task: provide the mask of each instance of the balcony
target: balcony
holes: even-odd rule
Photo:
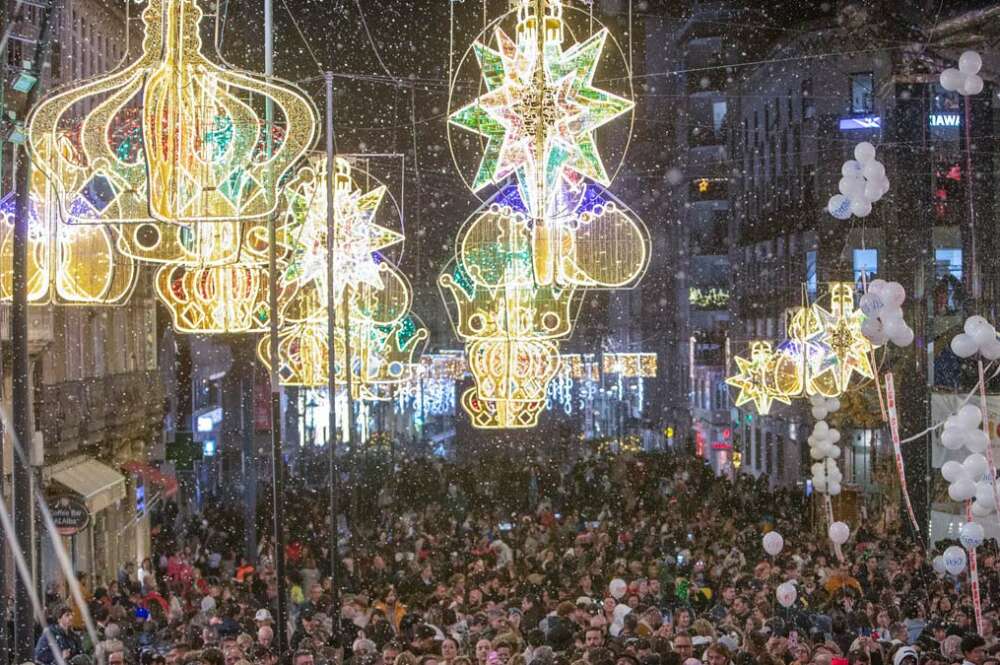
[[[55,457],[62,457],[86,446],[114,445],[131,438],[149,437],[162,424],[165,394],[158,371],[110,375],[41,386],[39,391],[41,403],[36,406],[40,428],[44,435],[46,454]]]
[[[54,309],[50,306],[29,306],[28,311],[28,338],[29,354],[34,354],[41,351],[54,340]],[[11,322],[11,308],[9,304],[0,305],[0,339],[4,342],[10,342]]]

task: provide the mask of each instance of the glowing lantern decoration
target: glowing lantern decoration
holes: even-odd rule
[[[640,220],[603,188],[611,181],[596,147],[594,131],[634,108],[629,100],[593,86],[593,78],[609,34],[605,28],[566,49],[562,0],[519,0],[511,14],[516,15],[515,40],[497,26],[493,34],[494,48],[479,40],[473,46],[486,89],[482,96],[451,114],[450,124],[486,138],[483,153],[470,187],[475,191],[497,184],[501,189],[468,220],[459,234],[455,260],[438,280],[457,336],[467,343],[467,356],[476,384],[461,400],[474,425],[481,428],[522,428],[535,426],[546,401],[547,388],[560,369],[559,341],[570,335],[583,288],[624,288],[637,283],[649,261],[649,234]]]
[[[277,209],[279,181],[315,140],[317,117],[312,103],[291,84],[254,77],[217,66],[204,55],[199,30],[203,14],[195,0],[150,0],[142,15],[144,35],[140,57],[122,69],[50,96],[38,105],[27,121],[34,162],[56,186],[61,219],[75,223],[120,223],[163,222],[175,224],[264,220]],[[284,126],[283,140],[268,151],[264,138],[267,128],[248,98],[263,97],[273,100],[277,122]],[[130,107],[141,107],[138,130],[127,145],[115,139],[117,128],[128,120]],[[91,109],[77,126],[72,114],[81,107]]]

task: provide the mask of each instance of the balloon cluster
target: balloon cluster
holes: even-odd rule
[[[951,450],[968,449],[970,453],[963,462],[951,461],[945,462],[941,468],[942,477],[949,483],[948,494],[952,500],[961,502],[976,498],[972,508],[974,515],[984,516],[993,511],[994,505],[991,481],[983,479],[988,469],[988,463],[983,454],[989,444],[989,436],[978,427],[982,421],[982,411],[973,405],[966,405],[956,414],[947,418],[941,438],[942,445]]]
[[[810,401],[812,406],[811,411],[813,417],[818,420],[823,420],[831,413],[837,412],[842,407],[839,399],[832,397],[829,398],[818,394],[810,396]]]
[[[854,153],[855,159],[844,162],[842,169],[842,177],[838,184],[840,193],[830,197],[827,208],[829,213],[837,219],[846,220],[852,215],[865,218],[872,211],[872,204],[878,201],[888,192],[890,184],[885,172],[884,165],[876,159],[875,147],[870,142],[863,142],[856,145]]]
[[[825,420],[819,420],[808,440],[810,448],[810,457],[816,461],[811,468],[813,476],[812,481],[814,487],[817,491],[834,496],[840,495],[842,475],[835,460],[841,456],[841,448],[836,445],[840,440],[841,436],[838,430],[830,427]]]
[[[981,316],[976,315],[968,318],[964,325],[964,332],[957,335],[951,340],[951,350],[961,358],[968,358],[978,353],[988,360],[995,360],[1000,359],[1000,346],[994,326]]]
[[[983,90],[984,82],[979,73],[982,66],[982,59],[978,53],[970,50],[961,54],[959,61],[959,67],[945,69],[940,76],[940,84],[945,90],[958,93],[964,96],[977,95]]]
[[[906,298],[905,288],[899,283],[877,279],[868,284],[868,291],[860,298],[859,306],[867,317],[861,327],[861,331],[873,345],[880,346],[891,340],[896,346],[903,347],[909,346],[914,341],[914,332],[905,321],[903,317],[902,306]]]

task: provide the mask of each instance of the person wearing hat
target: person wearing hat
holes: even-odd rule
[[[896,649],[892,657],[892,665],[917,665],[918,659],[918,655],[916,649],[907,645],[903,645]]]
[[[274,623],[273,616],[267,608],[262,608],[257,610],[254,617],[254,621],[258,628],[265,626],[273,626]]]

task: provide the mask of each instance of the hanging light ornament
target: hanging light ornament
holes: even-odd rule
[[[203,53],[200,29],[203,14],[196,0],[150,0],[142,14],[144,33],[139,58],[114,72],[58,92],[41,101],[27,120],[32,158],[54,190],[53,205],[61,221],[79,228],[89,224],[113,225],[116,249],[127,258],[161,265],[155,280],[158,296],[167,305],[178,332],[201,333],[255,332],[266,328],[268,275],[263,266],[266,253],[266,219],[277,210],[279,182],[316,140],[317,113],[308,98],[290,83],[245,74],[218,66]],[[273,123],[265,122],[256,111],[260,99],[269,99],[275,112]],[[90,109],[78,120],[81,109]]]
[[[496,49],[479,40],[473,46],[486,89],[485,94],[451,114],[449,124],[485,137],[483,152],[470,186],[476,192],[495,185],[501,189],[466,222],[459,234],[455,259],[438,280],[457,335],[465,342],[476,387],[463,394],[462,404],[477,428],[532,428],[545,405],[547,386],[560,369],[559,341],[570,335],[583,288],[622,288],[636,284],[649,260],[649,232],[632,212],[603,189],[611,180],[596,148],[594,131],[633,108],[631,101],[595,87],[592,80],[609,34],[605,28],[581,43],[566,48],[561,0],[519,0],[516,4],[516,35],[513,40],[498,26],[493,33]]]
[[[410,381],[414,358],[428,332],[411,312],[412,290],[404,275],[382,255],[384,251],[402,242],[403,235],[378,223],[378,212],[387,191],[383,185],[366,192],[356,186],[349,161],[337,158],[334,185],[334,300],[337,309],[334,343],[336,382],[347,384],[349,363],[355,399],[388,399],[388,386]],[[322,158],[301,169],[286,191],[287,209],[278,237],[286,257],[279,280],[279,307],[281,326],[279,333],[279,375],[282,385],[319,387],[328,385],[329,370],[328,315],[326,159]],[[270,346],[265,338],[258,346],[258,356],[270,368]],[[346,362],[348,334],[351,362]]]
[[[305,95],[288,82],[259,78],[217,66],[203,54],[199,27],[203,14],[195,0],[150,0],[142,15],[144,35],[140,57],[124,68],[46,97],[27,119],[32,156],[39,169],[56,185],[61,219],[74,223],[122,223],[161,222],[181,225],[203,222],[263,221],[277,209],[279,181],[315,141],[318,114]],[[284,129],[283,140],[269,152],[262,137],[268,128],[245,97],[269,97]],[[112,139],[133,108],[138,107],[139,128],[128,145]],[[90,109],[79,123],[72,116],[82,108]]]
[[[737,407],[752,401],[759,414],[768,414],[774,401],[790,405],[791,399],[818,396],[836,398],[849,391],[854,381],[875,379],[872,353],[874,347],[861,331],[866,315],[854,305],[854,284],[850,282],[838,282],[829,284],[829,309],[816,303],[793,309],[789,319],[786,338],[775,350],[770,342],[760,341],[750,342],[750,358],[735,356],[738,373],[726,379],[726,383],[739,391],[734,399]]]

